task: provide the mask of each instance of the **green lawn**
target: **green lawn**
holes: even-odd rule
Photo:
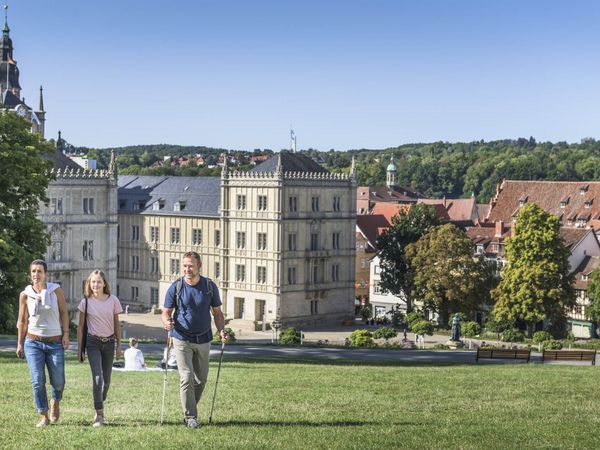
[[[176,373],[169,373],[165,426],[158,426],[163,378],[162,372],[140,373],[113,372],[113,382],[105,408],[108,426],[94,430],[90,425],[93,416],[90,368],[69,358],[67,365],[67,381],[60,423],[43,429],[34,429],[37,418],[34,408],[26,363],[15,359],[12,353],[0,353],[0,448],[117,448],[121,449],[138,448],[269,448],[419,448],[501,449],[514,448],[598,448],[600,440],[600,367],[543,365],[536,364],[416,366],[367,365],[237,360],[223,362],[213,426],[206,426],[216,373],[216,361],[211,369],[208,386],[201,404],[202,428],[190,431],[182,426]]]

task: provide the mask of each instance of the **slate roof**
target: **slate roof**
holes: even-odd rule
[[[70,158],[62,153],[62,151],[57,150],[51,155],[46,158],[53,162],[53,166],[55,169],[59,169],[63,170],[68,168],[76,170],[84,168],[78,164]]]
[[[276,154],[271,157],[250,170],[250,172],[276,172],[279,155],[281,158],[282,172],[311,172],[328,173],[330,172],[310,158],[302,154],[283,151],[278,154]]]
[[[505,180],[498,188],[496,196],[492,199],[490,213],[485,222],[493,222],[500,220],[506,223],[510,223],[524,204],[534,203],[547,212],[554,214],[559,218],[562,226],[592,226],[597,225],[600,218],[600,182],[568,182],[546,181],[525,181]],[[584,225],[578,225],[579,220],[584,221]]]
[[[413,203],[422,197],[427,198],[419,193],[403,187],[397,186],[390,187],[384,186],[377,186],[375,187],[360,187],[360,189],[368,189],[369,195],[369,200],[372,202],[397,202]]]
[[[134,213],[158,215],[208,216],[218,217],[220,208],[220,177],[187,177],[165,176],[145,176],[127,175],[118,177],[118,191],[119,213]],[[182,208],[176,211],[176,203]],[[155,202],[160,209],[154,209]]]

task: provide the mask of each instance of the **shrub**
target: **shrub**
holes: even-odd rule
[[[382,327],[373,332],[372,338],[377,339],[383,339],[387,340],[396,337],[398,333],[397,332],[394,328],[388,327]]]
[[[501,340],[505,342],[513,342],[522,341],[525,337],[523,332],[517,329],[507,329],[509,330],[504,330],[502,333]]]
[[[423,335],[432,335],[434,330],[433,329],[433,325],[430,321],[424,320],[419,320],[415,322],[411,325],[411,327],[412,331],[416,334]]]
[[[413,322],[414,323],[418,321],[425,320],[425,318],[422,312],[414,311],[412,311],[406,315],[406,319],[410,328],[411,328],[412,331]]]
[[[432,345],[432,349],[439,350],[449,350],[450,348],[449,346],[444,344],[439,343]]]
[[[301,343],[301,332],[292,326],[288,328],[283,328],[279,335],[279,344],[290,345],[297,344]]]
[[[510,321],[506,320],[502,320],[500,321],[496,320],[492,313],[490,314],[487,319],[485,323],[485,329],[490,332],[496,333],[500,333],[504,331],[512,328],[514,324]]]
[[[481,334],[482,329],[478,322],[470,321],[463,324],[462,327],[463,334],[465,337],[472,338]]]
[[[405,327],[407,323],[406,316],[401,308],[399,304],[395,304],[386,314],[390,315],[391,319],[391,325],[397,329]]]
[[[366,320],[372,317],[372,306],[369,304],[362,306],[359,311],[360,316],[364,319],[362,320]]]
[[[568,326],[567,322],[566,317],[558,317],[553,319],[549,326],[548,325],[547,331],[551,334],[553,338],[558,339],[563,339],[567,337],[568,331]]]
[[[229,338],[228,343],[232,343],[236,341],[235,332],[230,328],[225,328],[225,332],[229,335]],[[215,333],[213,336],[212,342],[215,343],[221,343],[221,340],[220,333]]]
[[[358,329],[353,331],[350,337],[352,347],[369,347],[374,345],[373,340],[372,333],[365,329]]]
[[[549,332],[545,331],[538,331],[532,334],[532,341],[535,343],[541,343],[545,341],[552,340],[553,338],[551,334]]]
[[[558,340],[551,339],[549,340],[543,341],[541,344],[542,349],[545,350],[558,350],[562,349],[563,346],[562,342]]]

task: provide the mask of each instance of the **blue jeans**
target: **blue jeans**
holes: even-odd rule
[[[39,413],[47,412],[49,407],[46,389],[46,367],[47,367],[52,389],[52,400],[61,401],[65,383],[64,358],[64,350],[61,341],[46,343],[28,338],[25,338],[24,351],[28,363],[33,391],[34,400],[36,408]]]

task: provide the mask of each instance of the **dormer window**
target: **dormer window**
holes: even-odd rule
[[[560,208],[563,208],[563,210],[566,206],[566,202],[562,201],[560,203]]]
[[[560,201],[560,208],[562,208],[564,209],[569,202],[570,198],[569,196],[564,196]]]
[[[482,244],[477,244],[476,247],[476,253],[479,254],[483,254],[484,252],[484,245]]]
[[[584,208],[586,209],[590,209],[593,201],[594,200],[590,199],[584,202]]]
[[[121,200],[120,202],[119,200],[119,209],[125,209],[126,203],[126,201],[125,200]]]
[[[586,221],[585,219],[579,219],[577,223],[577,224],[579,227],[583,227],[585,225]]]
[[[522,206],[527,202],[528,196],[526,195],[522,195],[519,200],[519,205]]]
[[[588,190],[589,189],[589,185],[585,184],[587,185],[581,185],[579,189],[580,195],[584,195]]]
[[[153,211],[157,211],[162,209],[164,206],[164,200],[157,200],[157,201],[153,203],[152,208]]]
[[[174,204],[174,211],[182,211],[185,209],[186,203],[185,201],[179,201]]]

